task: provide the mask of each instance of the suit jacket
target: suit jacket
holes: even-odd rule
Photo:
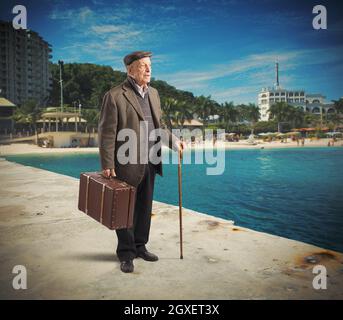
[[[144,121],[144,115],[131,84],[126,80],[121,85],[111,88],[104,96],[100,114],[98,129],[99,150],[102,169],[114,168],[118,178],[134,186],[138,186],[143,177],[146,164],[140,162],[140,121]],[[131,164],[133,163],[123,164],[119,163],[117,156],[117,151],[126,141],[117,141],[117,135],[120,130],[125,128],[131,129],[136,133],[137,139],[137,155],[138,164]],[[168,136],[169,147],[177,151],[176,141],[178,140],[166,127],[161,118],[162,114],[159,95],[157,90],[150,86],[149,89],[149,98],[151,107],[151,111],[155,126],[155,128],[160,128],[165,129]],[[158,174],[162,176],[162,162],[155,166]]]

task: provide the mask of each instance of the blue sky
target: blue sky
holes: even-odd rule
[[[261,0],[257,1],[219,0],[128,1],[86,0],[15,1],[5,0],[0,3],[0,19],[11,21],[14,15],[10,12],[14,5],[19,3],[26,6],[28,13],[28,28],[37,32],[52,45],[53,62],[61,59],[67,62],[87,62],[113,66],[117,70],[125,71],[122,61],[123,56],[132,51],[139,50],[151,50],[153,54],[153,77],[166,81],[179,89],[190,91],[197,95],[210,95],[219,102],[230,101],[237,103],[256,102],[258,93],[262,87],[272,86],[275,81],[274,71],[276,58],[280,64],[280,84],[287,89],[303,89],[310,93],[321,93],[327,96],[327,100],[336,99],[343,96],[343,5],[338,1],[320,1],[304,0],[293,1]],[[313,17],[312,8],[319,3],[326,6],[328,17],[328,30],[315,30],[312,26]]]

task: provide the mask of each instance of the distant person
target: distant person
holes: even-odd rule
[[[302,138],[301,143],[302,146],[306,145],[305,144],[305,138]]]

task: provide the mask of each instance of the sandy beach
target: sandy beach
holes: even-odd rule
[[[291,141],[289,138],[287,142],[274,141],[270,142],[264,142],[261,140],[256,140],[256,144],[250,144],[246,141],[232,142],[218,142],[217,146],[218,148],[233,149],[260,149],[283,148],[296,148],[319,147],[328,147],[328,142],[333,140],[328,138],[314,140],[306,139],[304,146],[298,145],[296,141]],[[19,154],[42,153],[83,153],[98,152],[98,147],[72,148],[44,148],[33,144],[23,143],[13,143],[15,144],[0,145],[0,156]],[[208,149],[214,147],[210,142],[203,145],[198,144],[192,145],[188,144],[186,149],[199,149],[203,148]],[[343,140],[337,140],[334,145],[336,147],[343,147]]]

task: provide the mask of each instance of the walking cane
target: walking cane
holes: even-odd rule
[[[182,157],[181,154],[182,150],[179,150],[178,153],[178,182],[179,200],[179,216],[180,234],[180,259],[183,259],[183,249],[182,230],[182,181],[181,162]]]

